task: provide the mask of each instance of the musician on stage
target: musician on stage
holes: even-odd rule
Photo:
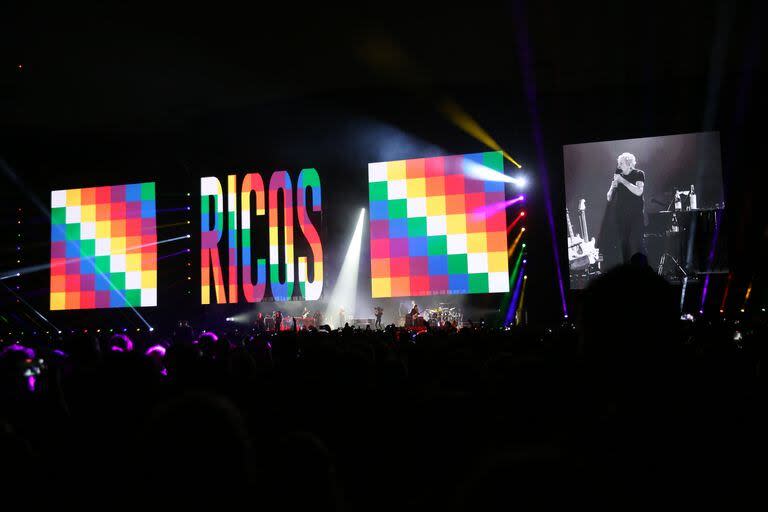
[[[636,168],[636,159],[634,155],[625,152],[618,156],[617,161],[618,167],[614,173],[612,182],[607,193],[607,201],[606,216],[601,237],[601,250],[613,252],[618,264],[629,263],[632,256],[637,253],[645,253],[644,238],[644,201],[643,197],[645,176],[644,172]]]
[[[278,332],[282,330],[282,325],[283,317],[282,313],[278,310],[279,311],[275,311],[274,315],[275,327],[275,331]]]
[[[376,319],[374,326],[374,328],[378,329],[382,329],[382,325],[381,321],[383,313],[383,308],[382,308],[378,306],[374,308],[374,311]]]

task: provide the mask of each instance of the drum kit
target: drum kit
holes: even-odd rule
[[[430,327],[439,327],[445,325],[447,321],[455,324],[460,323],[462,315],[458,308],[454,307],[447,303],[439,303],[437,307],[432,309],[425,309],[422,315],[423,318]]]

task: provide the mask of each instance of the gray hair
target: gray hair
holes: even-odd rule
[[[636,158],[632,153],[624,152],[617,157],[617,163],[620,167],[623,161],[629,164],[630,168],[634,169],[636,164]]]

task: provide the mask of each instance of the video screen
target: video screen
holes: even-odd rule
[[[575,289],[583,288],[594,277],[619,264],[646,261],[658,273],[673,282],[707,273],[726,272],[725,233],[720,228],[725,207],[721,163],[720,139],[718,131],[686,134],[577,144],[564,146],[564,159],[567,235],[567,247],[571,287]]]
[[[505,186],[503,182],[472,178],[483,173],[472,173],[477,167],[503,174],[503,157],[501,151],[473,154],[373,163],[369,165],[370,230],[372,294],[373,298],[414,296],[508,292],[509,286],[505,201]]]
[[[157,306],[157,251],[155,183],[145,182],[136,184],[57,190],[51,192],[51,221],[50,310],[60,310]]]

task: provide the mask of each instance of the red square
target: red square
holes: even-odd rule
[[[425,167],[425,173],[426,177],[433,177],[442,176],[445,174],[444,169],[444,157],[426,158]]]
[[[126,220],[126,236],[142,236],[142,218],[130,218]]]
[[[390,275],[393,277],[406,277],[410,275],[410,258],[406,257],[399,258],[390,258]]]
[[[107,186],[101,187],[96,187],[95,191],[95,195],[96,203],[101,204],[109,204],[111,201],[111,187]]]
[[[126,215],[126,202],[116,202],[111,204],[111,220],[120,220],[125,219]],[[117,236],[123,236],[122,234]]]
[[[80,293],[80,309],[94,309],[96,306],[96,291],[85,291]]]
[[[411,295],[428,295],[430,291],[430,278],[427,274],[423,276],[412,276],[410,281]]]
[[[74,292],[79,292],[80,288],[80,275],[76,274],[72,275],[66,275],[65,280],[65,285],[67,294]]]
[[[455,194],[465,194],[465,180],[463,175],[450,175],[445,177],[445,193],[450,195]]]
[[[390,239],[371,239],[371,258],[389,258],[390,254]]]

